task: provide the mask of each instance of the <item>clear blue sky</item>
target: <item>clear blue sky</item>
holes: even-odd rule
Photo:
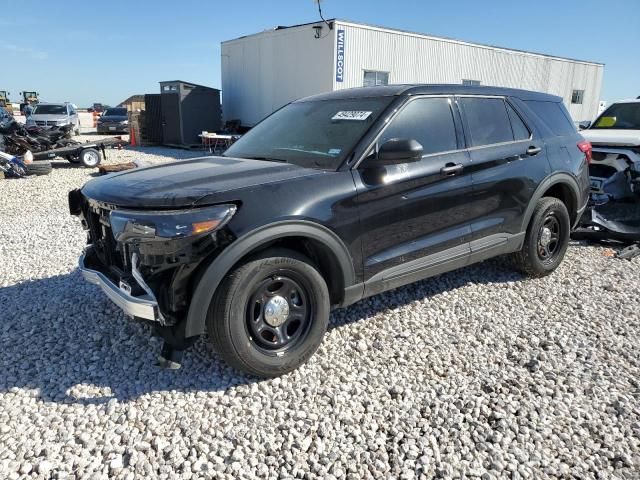
[[[17,101],[19,90],[38,90],[47,101],[70,101],[84,107],[95,101],[116,104],[132,94],[159,92],[158,81],[180,79],[216,87],[220,87],[220,42],[273,27],[318,20],[314,0],[157,1],[141,0],[110,0],[99,2],[84,0],[0,0],[0,59],[0,90],[10,90],[12,100]],[[608,101],[640,95],[640,0],[448,0],[323,0],[322,5],[326,19],[334,17],[477,42],[606,63],[602,98]]]

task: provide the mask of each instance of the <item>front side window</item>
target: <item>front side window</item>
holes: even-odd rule
[[[389,72],[373,71],[364,71],[364,77],[363,86],[366,87],[385,85],[388,85],[389,76]]]
[[[420,98],[409,102],[398,114],[384,131],[377,144],[382,145],[385,141],[396,138],[401,139],[414,139],[422,145],[424,155],[456,150],[457,144],[455,126],[449,98]]]
[[[573,90],[572,94],[571,103],[574,104],[583,104],[584,90]]]
[[[612,105],[607,109],[603,113],[595,122],[592,129],[615,129],[636,130],[640,130],[640,102],[633,102],[631,103],[617,103]]]
[[[481,146],[507,142],[515,140],[504,100],[500,98],[485,98],[463,97],[460,100],[468,126],[471,146]]]
[[[371,127],[394,98],[392,96],[328,100],[302,101],[292,103],[275,112],[250,130],[227,150],[224,156],[278,161],[295,164],[303,167],[327,170],[335,170],[340,166],[362,137]]]

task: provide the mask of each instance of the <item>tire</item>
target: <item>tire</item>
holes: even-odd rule
[[[52,168],[51,163],[47,161],[39,161],[30,164],[26,164],[26,171],[27,175],[35,175],[39,176],[46,175],[52,172]]]
[[[558,199],[549,197],[544,197],[537,202],[527,231],[522,249],[512,255],[512,261],[519,270],[532,277],[542,277],[550,274],[559,266],[563,259],[567,250],[570,236],[570,218],[566,207],[563,202]]]
[[[249,259],[230,273],[217,290],[207,314],[207,329],[211,345],[232,368],[255,376],[269,378],[279,376],[295,369],[311,357],[320,344],[328,325],[330,310],[330,299],[326,283],[317,269],[308,258],[294,251],[283,249],[271,249]],[[282,301],[288,306],[282,308]]]
[[[79,159],[82,164],[86,167],[91,168],[97,167],[101,161],[101,157],[100,152],[96,149],[92,148],[88,148],[81,151],[79,155]]]

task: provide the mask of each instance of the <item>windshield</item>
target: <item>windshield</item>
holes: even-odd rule
[[[105,111],[104,116],[127,116],[127,109],[125,108],[112,108]]]
[[[336,170],[342,163],[346,157],[391,101],[394,97],[378,97],[376,98],[342,99],[298,102],[287,105],[262,121],[242,137],[225,152],[224,156],[262,159],[286,162],[309,168],[328,170]]]
[[[615,129],[636,130],[640,130],[640,102],[634,102],[632,103],[619,103],[611,105],[595,122],[592,129]]]
[[[67,111],[66,105],[44,105],[40,104],[35,107],[34,114],[52,114],[61,115],[59,114],[66,115]]]

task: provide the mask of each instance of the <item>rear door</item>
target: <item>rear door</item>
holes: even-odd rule
[[[464,121],[465,135],[472,166],[473,197],[473,213],[474,217],[471,221],[472,237],[472,252],[501,246],[513,236],[520,233],[522,218],[537,185],[550,171],[543,140],[535,133],[533,128],[524,119],[522,113],[517,111],[513,104],[503,97],[460,96],[457,100],[461,108]]]
[[[471,199],[472,189],[468,154],[464,148],[461,124],[452,97],[418,97],[409,100],[376,139],[375,149],[391,138],[415,139],[423,146],[423,156],[421,161],[383,167],[367,167],[366,157],[353,174],[358,192],[357,202],[361,219],[364,279],[381,280],[366,295],[377,293],[376,288],[391,288],[420,278],[420,273],[437,264],[468,259],[470,232],[468,203]]]

